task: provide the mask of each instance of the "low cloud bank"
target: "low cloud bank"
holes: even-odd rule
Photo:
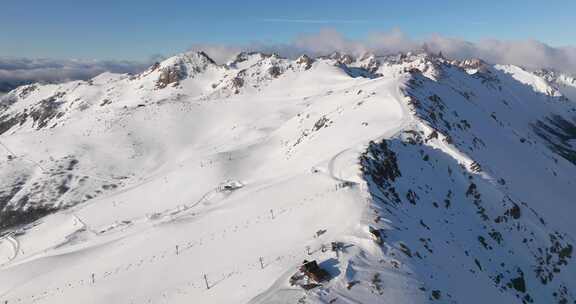
[[[104,72],[127,73],[136,73],[141,71],[147,67],[150,63],[145,63],[125,61],[68,60],[44,59],[12,58],[0,57],[0,92],[5,92],[14,88],[19,85],[35,82],[45,82],[54,83],[72,80],[86,80]]]

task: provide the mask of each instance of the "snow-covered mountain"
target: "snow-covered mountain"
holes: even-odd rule
[[[58,84],[21,86],[0,98],[0,303],[501,303],[576,303],[576,268],[572,259],[575,233],[576,119],[576,78],[551,71],[529,71],[515,66],[491,65],[477,59],[458,61],[423,53],[357,57],[340,54],[314,58],[304,55],[294,60],[261,53],[242,53],[225,65],[218,64],[202,51],[176,55],[137,75],[103,74],[90,80]],[[304,260],[318,262],[320,273],[307,265],[299,270]]]

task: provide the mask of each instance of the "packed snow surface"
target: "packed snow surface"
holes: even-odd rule
[[[532,73],[515,66],[490,66],[479,61],[454,62],[425,54],[380,58],[372,55],[357,59],[338,54],[322,58],[283,59],[275,55],[243,53],[226,65],[217,65],[205,53],[185,53],[166,60],[137,75],[103,74],[89,81],[21,87],[0,98],[0,178],[3,230],[0,242],[0,303],[431,303],[573,303],[576,271],[571,259],[574,234],[576,155],[573,102],[569,100],[576,86],[567,76]],[[304,260],[316,260],[332,277],[310,291],[288,283]],[[331,250],[333,241],[344,245],[337,253]]]

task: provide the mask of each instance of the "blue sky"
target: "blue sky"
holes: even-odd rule
[[[288,42],[303,33],[313,33],[325,28],[332,28],[351,38],[360,39],[371,33],[399,28],[410,37],[418,39],[434,33],[474,41],[484,38],[493,38],[505,40],[537,39],[553,46],[576,45],[576,0],[538,1],[499,0],[472,1],[316,1],[312,0],[274,1],[197,1],[99,0],[95,1],[63,0],[29,0],[25,1],[3,1],[0,10],[0,56],[145,60],[156,54],[170,54],[182,51],[197,43],[243,44],[252,42],[275,43]]]

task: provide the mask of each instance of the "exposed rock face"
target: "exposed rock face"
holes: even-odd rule
[[[41,100],[35,105],[27,107],[21,112],[9,114],[0,114],[0,134],[2,134],[16,126],[21,126],[28,122],[30,118],[33,126],[38,130],[45,128],[54,123],[55,120],[62,117],[65,113],[61,108],[64,103],[63,99],[66,93],[64,92],[57,92],[57,93],[47,98]],[[22,98],[26,98],[30,93],[34,91],[35,86],[29,87],[23,87],[19,95]],[[3,104],[7,107],[18,99],[9,97],[4,100],[8,101]]]
[[[172,66],[174,67],[169,67],[163,68],[157,82],[157,88],[162,89],[166,87],[171,84],[178,84],[179,81],[184,77],[182,71],[177,67]]]
[[[304,66],[306,70],[310,69],[312,67],[313,59],[308,56],[304,54],[305,55],[301,55],[296,61],[297,64]]]
[[[260,60],[272,57],[272,55],[271,54],[267,54],[256,52],[240,52],[236,57],[231,63],[232,66],[236,65],[236,64],[245,62],[253,58],[256,58]]]
[[[8,228],[13,228],[28,224],[48,214],[74,206],[98,197],[119,187],[122,183],[121,179],[108,181],[85,175],[78,170],[81,165],[78,160],[71,156],[56,160],[51,164],[42,166],[38,163],[26,166],[31,161],[17,155],[9,158],[7,163],[1,165],[0,176],[3,184],[10,187],[0,189],[0,232]]]
[[[57,100],[63,97],[66,93],[60,92],[49,98],[41,101],[40,102],[38,107],[30,111],[30,116],[33,120],[37,128],[40,129],[46,127],[50,121],[54,118],[60,117],[64,115],[64,113],[59,111],[59,109],[63,102]]]
[[[156,83],[156,87],[159,89],[163,89],[170,85],[176,85],[181,81],[187,78],[192,78],[208,69],[217,65],[208,55],[203,52],[191,52],[172,57],[168,59],[159,65],[155,65],[150,69],[151,71],[160,70],[160,74]]]
[[[434,176],[446,168],[433,165],[438,163],[440,155],[424,142],[407,138],[413,138],[411,134],[404,139],[394,139],[370,144],[361,158],[362,170],[376,206],[374,208],[377,218],[392,219],[401,226],[383,230],[389,242],[398,242],[398,248],[389,254],[394,257],[403,256],[403,263],[410,263],[433,265],[449,255],[451,263],[467,269],[471,275],[466,284],[476,284],[477,274],[490,278],[495,293],[503,293],[519,299],[519,303],[536,303],[540,299],[549,299],[555,303],[570,303],[575,300],[573,293],[559,293],[571,284],[567,275],[573,271],[572,251],[574,245],[567,234],[551,229],[528,204],[514,202],[505,192],[495,195],[491,185],[482,181],[473,172],[461,167],[456,162],[449,165],[450,175],[446,175],[446,180],[426,181],[427,172],[432,170]],[[454,299],[458,299],[451,287],[438,283],[447,280],[441,272],[424,279],[425,289],[448,295]],[[431,219],[426,215],[433,212],[443,214]],[[542,230],[550,231],[549,235],[537,233]],[[447,249],[453,245],[462,249],[458,250]],[[467,217],[465,221],[453,217]]]
[[[538,136],[545,140],[551,150],[576,165],[576,122],[567,119],[559,115],[553,115],[537,122],[533,124],[534,130]]]
[[[380,67],[381,65],[380,61],[378,60],[377,59],[375,55],[371,54],[365,54],[365,55],[359,58],[358,60],[360,63],[360,67],[364,69],[370,73],[376,73]]]
[[[274,78],[275,78],[279,77],[282,73],[281,68],[277,66],[273,66],[268,69],[268,73]]]
[[[476,59],[469,59],[457,62],[456,64],[461,67],[467,69],[474,69],[479,71],[480,72],[485,72],[488,70],[488,66],[483,60],[475,58]]]
[[[328,57],[335,60],[339,63],[345,65],[347,65],[352,64],[355,60],[356,59],[352,56],[348,54],[342,54],[338,52],[334,52]]]
[[[17,114],[12,116],[8,115],[4,115],[0,116],[0,134],[2,134],[6,132],[16,126],[22,125],[26,122],[28,115],[27,113],[23,113],[21,114]]]

